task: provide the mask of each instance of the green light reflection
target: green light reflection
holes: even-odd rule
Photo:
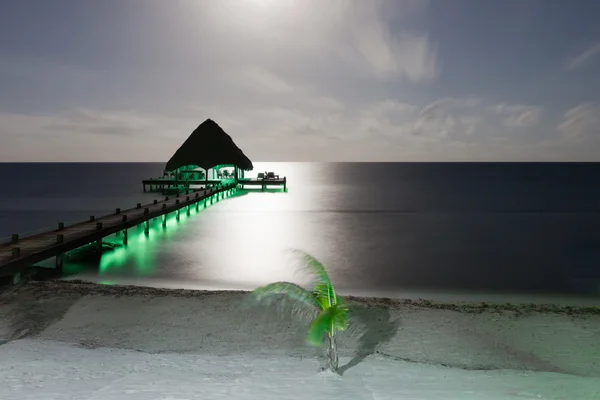
[[[114,250],[103,253],[97,265],[98,269],[98,276],[107,276],[119,271],[126,265],[135,267],[133,272],[136,277],[151,277],[157,270],[157,261],[156,242],[163,240],[170,240],[176,237],[178,228],[182,227],[186,220],[193,217],[222,200],[246,194],[245,190],[235,189],[230,193],[225,192],[218,193],[197,203],[179,210],[179,219],[176,211],[164,216],[156,217],[148,222],[148,232],[146,232],[146,223],[128,229],[128,245],[117,246]],[[63,269],[66,275],[76,275],[89,270],[90,266],[83,263],[65,262]],[[103,242],[119,244],[123,243],[124,237],[123,232],[103,238]],[[112,284],[107,279],[104,284]]]

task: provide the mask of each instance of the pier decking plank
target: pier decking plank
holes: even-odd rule
[[[28,266],[96,241],[115,233],[141,224],[159,216],[165,215],[195,204],[217,194],[234,188],[236,184],[229,184],[221,187],[215,187],[191,192],[187,195],[174,196],[167,200],[159,201],[155,204],[148,204],[125,210],[89,221],[66,226],[61,230],[57,229],[27,237],[19,238],[18,243],[0,243],[0,277],[9,276]],[[13,252],[15,248],[19,248],[20,254],[16,257]],[[58,235],[63,235],[62,242],[58,242]]]

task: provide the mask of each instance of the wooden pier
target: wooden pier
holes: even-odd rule
[[[238,186],[243,189],[246,186],[261,186],[263,191],[270,186],[275,186],[282,187],[285,192],[287,189],[287,178],[285,177],[278,179],[258,179],[244,178],[236,180],[234,179],[212,180],[180,180],[159,178],[143,180],[142,183],[144,192],[153,192],[167,190],[180,186],[189,187],[193,186],[212,187],[222,184],[232,184]]]
[[[166,215],[175,212],[179,213],[184,210],[189,213],[192,207],[198,208],[202,201],[206,205],[225,192],[235,190],[236,183],[219,184],[203,190],[192,191],[188,193],[170,197],[145,205],[138,203],[135,208],[124,210],[116,209],[114,213],[98,218],[91,216],[88,221],[68,226],[58,222],[57,229],[23,238],[14,235],[9,243],[0,243],[0,278],[13,276],[22,270],[44,260],[55,257],[57,274],[62,273],[63,257],[66,252],[95,242],[101,248],[103,238],[112,234],[123,232],[123,242],[127,244],[127,230],[132,227],[144,224],[146,234],[149,234],[150,220],[163,215],[163,224],[166,224]]]
[[[261,186],[263,191],[265,191],[267,187],[272,186],[276,186],[283,187],[283,191],[287,191],[287,178],[283,177],[282,179],[276,178],[278,179],[238,179],[237,183],[242,189],[246,186]]]
[[[151,179],[142,180],[143,190],[145,192],[155,192],[177,187],[178,186],[200,186],[204,188],[208,188],[228,184],[235,184],[236,180],[232,179],[196,180],[180,180],[163,178]]]

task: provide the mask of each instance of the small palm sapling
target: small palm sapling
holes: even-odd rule
[[[316,259],[305,252],[294,251],[301,256],[304,266],[313,278],[312,287],[308,289],[296,284],[288,282],[276,282],[259,288],[253,291],[252,295],[258,301],[283,295],[317,310],[316,317],[311,323],[308,331],[307,342],[314,346],[321,346],[327,338],[327,369],[336,372],[338,367],[338,358],[336,342],[336,332],[347,329],[348,323],[348,308],[341,297],[336,294],[335,289],[323,265]]]

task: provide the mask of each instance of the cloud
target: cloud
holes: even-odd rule
[[[32,114],[0,113],[0,160],[7,162],[18,161],[142,161],[161,160],[168,156],[169,152],[174,150],[173,137],[185,139],[183,132],[189,133],[199,123],[193,118],[174,118],[163,115],[154,115],[133,111],[98,109],[72,109],[57,113]]]
[[[440,72],[437,50],[426,31],[413,29],[412,20],[423,13],[428,5],[428,1],[408,0],[391,2],[378,0],[361,1],[353,0],[308,0],[302,1],[286,0],[258,2],[240,2],[236,0],[221,0],[217,2],[199,2],[199,11],[206,15],[203,26],[204,34],[223,44],[215,53],[227,61],[242,58],[270,69],[284,61],[298,64],[298,68],[311,69],[312,65],[321,65],[327,60],[329,73],[355,74],[378,80],[404,80],[412,82],[427,82],[436,78]],[[408,28],[395,32],[390,28],[392,20]]]
[[[250,67],[242,71],[241,77],[243,78],[242,82],[247,82],[250,86],[255,88],[260,91],[271,93],[290,93],[295,91],[295,89],[277,75],[259,66],[253,66],[255,67]]]
[[[86,109],[74,109],[62,114],[57,115],[47,120],[42,127],[43,130],[51,132],[70,134],[89,134],[119,136],[130,135],[136,135],[143,136],[149,132],[154,125],[153,119],[149,116],[145,116],[132,111],[109,111]]]
[[[402,160],[406,161],[455,160],[549,160],[577,159],[581,154],[591,159],[597,148],[590,139],[598,134],[600,107],[594,104],[582,104],[565,112],[563,119],[555,131],[531,131],[532,124],[544,125],[543,112],[538,106],[505,103],[491,104],[476,98],[442,98],[425,104],[414,104],[391,99],[368,101],[362,104],[349,104],[338,99],[320,95],[317,91],[306,90],[284,99],[277,97],[273,104],[255,103],[226,108],[217,103],[193,104],[180,108],[177,114],[101,109],[75,109],[53,114],[0,114],[0,160],[15,161],[20,159],[87,161],[166,161],[196,126],[206,118],[214,118],[252,159],[259,161],[361,161]]]
[[[572,140],[579,141],[600,136],[600,105],[589,103],[583,103],[568,110],[563,116],[562,120],[557,128],[564,138]]]
[[[506,127],[533,127],[539,124],[542,116],[542,110],[539,106],[521,105],[498,104],[490,107],[490,109],[503,117],[503,122]]]
[[[393,19],[400,25],[410,26],[410,20],[423,13],[429,3],[421,1],[411,1],[395,2],[395,7],[391,7],[389,3],[375,0],[368,2],[347,2],[351,5],[343,19],[346,31],[340,43],[333,43],[337,48],[345,50],[344,56],[363,73],[377,78],[381,80],[406,80],[412,82],[428,82],[438,77],[440,69],[436,46],[432,42],[426,32],[402,31],[393,33],[389,21]]]
[[[394,37],[381,26],[374,25],[366,28],[356,33],[354,44],[358,56],[356,62],[368,67],[368,71],[380,79],[388,79],[392,78],[405,79],[412,82],[424,82],[434,80],[439,75],[439,67],[435,47],[431,45],[428,36],[402,35]]]
[[[600,53],[600,43],[596,43],[578,55],[572,58],[567,62],[566,66],[567,70],[573,70],[578,69],[582,67],[586,64],[592,62]]]
[[[486,105],[480,98],[442,98],[420,107],[415,105],[397,102],[390,100],[376,103],[361,114],[363,119],[355,126],[365,126],[372,133],[378,133],[393,137],[412,138],[418,137],[426,141],[436,141],[440,143],[454,143],[454,145],[471,141],[482,142],[488,140],[493,140],[526,130],[539,124],[543,113],[541,107],[512,104],[506,104]]]
[[[449,98],[441,98],[423,107],[420,112],[412,128],[412,134],[437,137],[442,138],[453,138],[469,136],[473,135],[477,125],[482,117],[480,108],[481,100],[472,98],[461,99]]]

